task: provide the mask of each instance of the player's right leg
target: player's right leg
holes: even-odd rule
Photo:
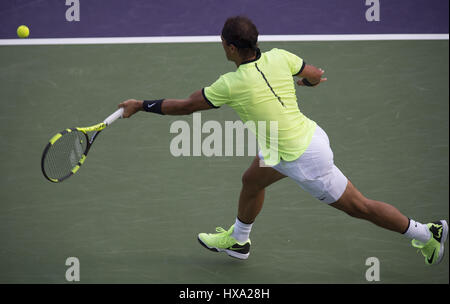
[[[425,263],[429,265],[437,264],[442,260],[444,253],[444,244],[448,235],[448,223],[444,220],[440,220],[432,223],[422,224],[413,220],[408,218],[392,205],[382,202],[369,199],[363,196],[349,180],[346,190],[339,200],[329,205],[334,207],[354,217],[367,220],[383,228],[401,233],[412,239],[412,245],[420,250],[425,258]]]
[[[409,219],[393,206],[386,203],[369,199],[362,195],[350,181],[348,181],[346,189],[340,198],[335,202],[329,205],[344,212],[353,217],[367,220],[383,228],[401,233],[405,232],[409,224]]]
[[[309,146],[300,158],[291,162],[283,162],[274,168],[293,179],[304,189],[319,200],[347,213],[353,217],[367,220],[383,228],[401,233],[412,239],[413,246],[421,250],[427,264],[436,264],[441,261],[444,251],[444,246],[448,233],[448,226],[446,221],[442,220],[427,224],[422,224],[406,217],[395,207],[386,203],[369,199],[362,195],[334,164],[333,155],[327,135],[318,125]]]

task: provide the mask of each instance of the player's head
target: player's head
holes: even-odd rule
[[[242,60],[246,59],[254,55],[257,48],[258,30],[251,20],[246,17],[240,16],[232,17],[227,19],[223,27],[221,36],[224,49],[228,60],[235,61],[237,55]]]

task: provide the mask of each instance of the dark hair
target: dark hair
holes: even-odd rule
[[[242,16],[235,16],[227,19],[223,27],[222,32],[222,36],[228,45],[233,44],[237,48],[239,53],[241,57],[245,58],[251,56],[257,50],[258,31],[256,27],[250,19],[246,17]]]

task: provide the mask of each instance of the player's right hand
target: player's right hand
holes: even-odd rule
[[[118,107],[124,109],[123,118],[128,118],[130,117],[137,112],[141,110],[142,110],[143,102],[143,100],[129,99],[119,104]]]

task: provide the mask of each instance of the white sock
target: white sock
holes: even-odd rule
[[[248,224],[242,223],[237,217],[235,222],[234,229],[232,235],[239,243],[243,243],[247,241],[249,239],[249,235],[253,224]]]
[[[409,226],[407,230],[404,234],[406,236],[412,239],[418,240],[419,241],[425,243],[431,238],[431,233],[428,228],[427,224],[422,224],[411,219],[409,221]]]

